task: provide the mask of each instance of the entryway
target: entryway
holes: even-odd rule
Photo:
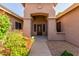
[[[32,31],[32,35],[39,36],[46,36],[47,34],[47,16],[43,15],[38,15],[40,14],[36,15],[32,15],[32,28],[31,26],[32,30],[31,33]]]

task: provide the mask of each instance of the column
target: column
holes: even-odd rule
[[[24,19],[23,30],[24,34],[29,37],[31,36],[31,19],[30,18],[26,18]]]
[[[48,18],[48,40],[55,40],[56,38],[56,22],[55,18]]]

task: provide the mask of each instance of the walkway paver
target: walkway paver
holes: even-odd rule
[[[36,40],[31,50],[30,55],[31,56],[51,56],[50,50],[49,49],[46,43],[47,39],[46,37],[39,37],[41,36],[37,37],[36,36]]]

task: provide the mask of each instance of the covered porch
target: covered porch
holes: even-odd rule
[[[36,36],[47,36],[48,26],[48,21],[47,20],[48,14],[44,13],[35,13],[31,14],[32,19],[31,20],[31,35]]]

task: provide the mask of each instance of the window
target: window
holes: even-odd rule
[[[43,24],[43,32],[45,32],[45,24]]]
[[[58,22],[56,26],[57,28],[57,32],[61,32],[61,22]]]
[[[34,32],[36,32],[36,24],[34,24]]]
[[[18,22],[15,22],[15,29],[22,29],[22,24]]]
[[[19,23],[19,29],[22,29],[22,25],[23,24]]]

